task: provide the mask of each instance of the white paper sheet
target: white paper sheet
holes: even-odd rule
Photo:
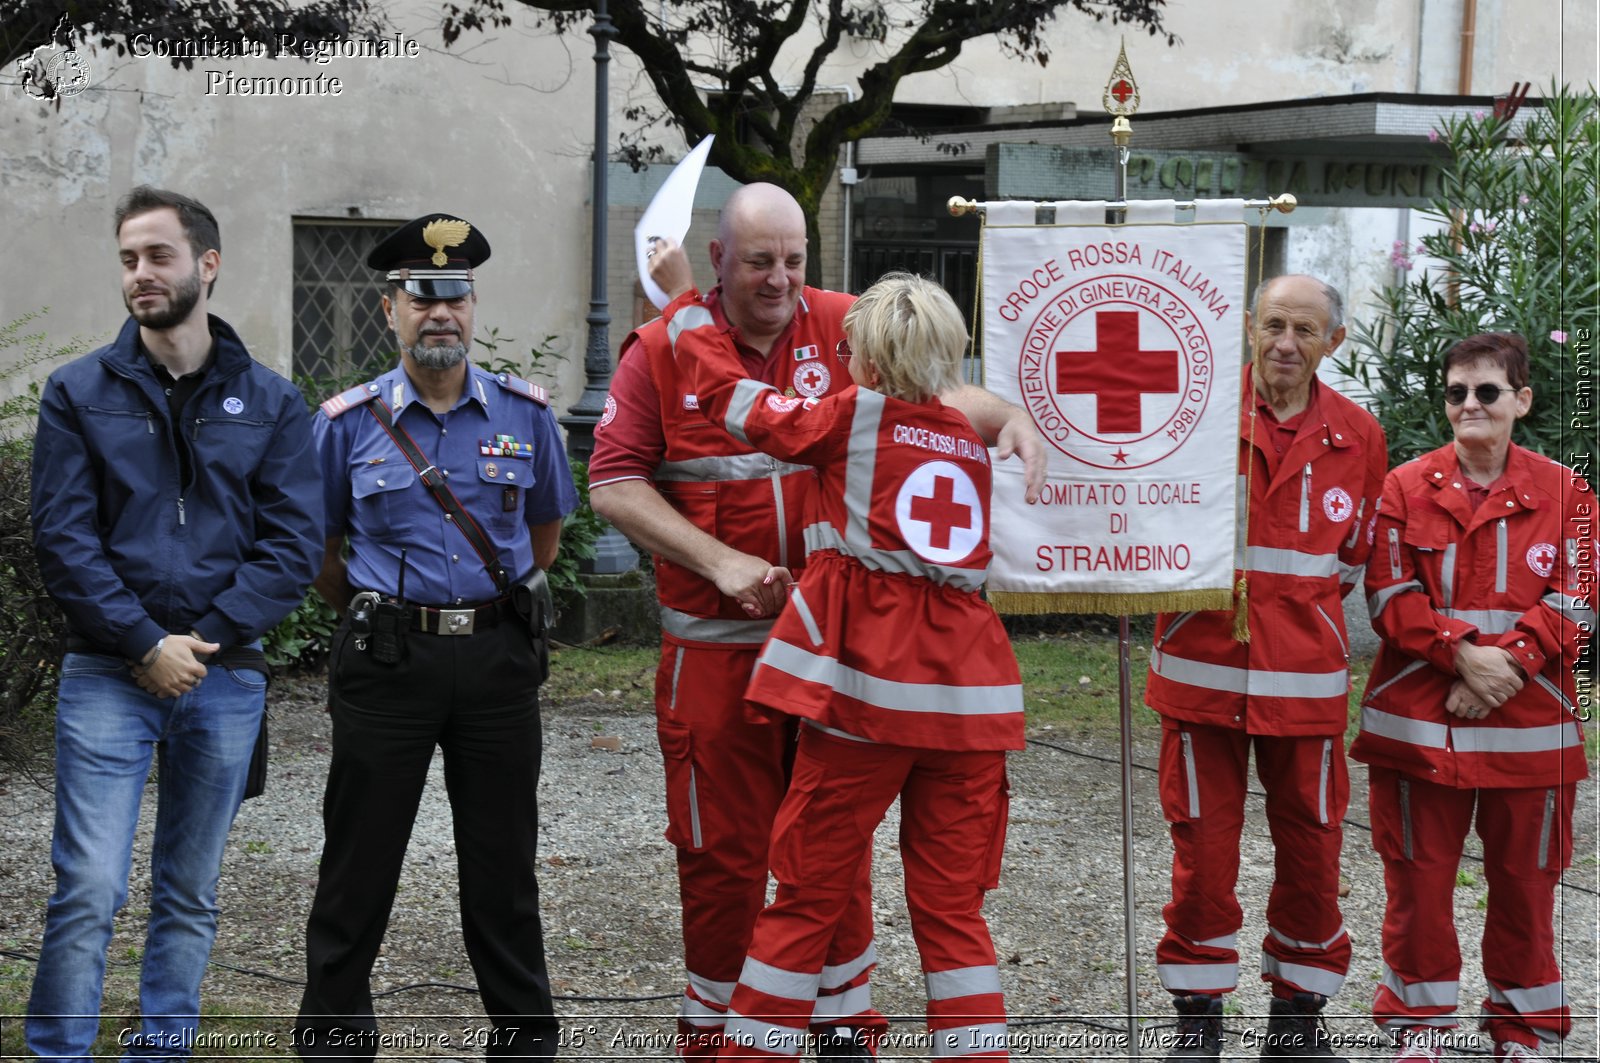
[[[635,229],[636,266],[645,292],[657,309],[664,309],[670,299],[649,276],[646,255],[650,248],[650,237],[667,237],[681,244],[689,230],[695,194],[714,136],[709,134],[674,168],[643,213]]]

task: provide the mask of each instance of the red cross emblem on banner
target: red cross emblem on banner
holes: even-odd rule
[[[911,519],[929,524],[929,544],[936,549],[944,550],[950,547],[952,528],[968,529],[972,526],[972,507],[954,501],[954,479],[944,476],[937,476],[934,480],[934,494],[930,497],[913,497],[910,510]]]
[[[1142,429],[1142,396],[1146,394],[1177,394],[1180,389],[1178,350],[1142,350],[1139,345],[1139,313],[1135,311],[1096,311],[1096,349],[1089,351],[1058,351],[1056,389],[1059,394],[1092,394],[1096,401],[1096,433],[1138,434]]]

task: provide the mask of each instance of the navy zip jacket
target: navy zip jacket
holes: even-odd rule
[[[192,470],[185,484],[165,392],[138,341],[139,325],[130,317],[114,342],[53,372],[44,388],[33,455],[31,502],[35,549],[46,586],[66,614],[72,633],[103,652],[137,661],[165,634],[195,632],[225,649],[253,642],[297,607],[320,568],[324,545],[322,492],[306,403],[291,383],[254,361],[228,323],[210,316],[216,357],[183,409],[180,431],[190,450]]]

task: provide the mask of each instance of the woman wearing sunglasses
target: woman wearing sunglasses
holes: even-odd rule
[[[1365,581],[1371,617],[1382,644],[1363,698],[1361,731],[1350,755],[1368,764],[1374,844],[1384,860],[1387,895],[1381,980],[1373,1003],[1374,1021],[1395,1033],[1401,1060],[1440,1060],[1444,1030],[1456,1027],[1461,959],[1452,917],[1452,895],[1467,830],[1475,813],[1489,895],[1481,958],[1488,989],[1479,1021],[1498,1060],[1539,1060],[1539,1046],[1565,1037],[1572,1023],[1554,950],[1554,889],[1571,856],[1575,785],[1586,773],[1572,667],[1594,621],[1593,495],[1577,472],[1511,442],[1513,425],[1532,408],[1527,344],[1520,335],[1490,332],[1459,341],[1444,355],[1444,403],[1454,442],[1393,470],[1384,484]]]

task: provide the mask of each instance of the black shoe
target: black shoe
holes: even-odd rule
[[[1179,1019],[1171,1050],[1166,1057],[1167,1063],[1184,1060],[1220,1058],[1222,1001],[1219,996],[1196,995],[1174,996],[1173,1001]]]
[[[816,1048],[817,1061],[834,1060],[872,1060],[876,1058],[868,1045],[867,1031],[845,1026],[839,1026],[817,1035]]]
[[[1288,1060],[1311,1058],[1327,1060],[1331,1063],[1349,1063],[1333,1052],[1329,1037],[1322,1023],[1321,1014],[1327,998],[1319,994],[1298,993],[1291,999],[1272,998],[1267,1029],[1260,1055],[1261,1060]]]

